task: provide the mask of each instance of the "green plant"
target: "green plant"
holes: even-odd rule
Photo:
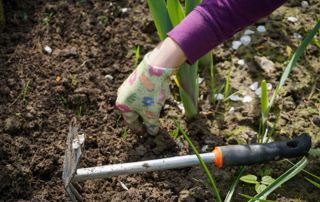
[[[23,103],[24,104],[26,105],[28,103],[27,96],[28,98],[28,94],[30,87],[29,88],[30,81],[27,81],[23,86],[23,87],[20,94],[18,96],[9,106],[10,107],[16,103],[20,98]]]
[[[139,45],[135,48],[134,53],[135,51],[135,68],[137,66],[139,61],[140,55],[140,46]]]
[[[226,99],[229,95],[230,81],[232,67],[231,67],[228,72],[224,88],[224,99]]]
[[[54,13],[50,12],[52,13],[45,13],[45,18],[44,16],[43,23],[47,26],[49,26],[51,22],[54,15]]]
[[[196,0],[186,0],[184,10],[179,0],[167,0],[167,2],[164,0],[158,0],[156,1],[152,0],[148,0],[148,5],[154,20],[155,25],[157,29],[160,40],[164,40],[166,38],[166,34],[186,16],[195,6],[202,1]],[[199,95],[198,72],[198,61],[192,65],[186,64],[181,65],[178,71],[176,76],[180,94],[181,100],[184,106],[186,115],[189,119],[194,116],[198,113],[198,99]]]
[[[108,22],[109,24],[109,20],[107,16],[101,15],[103,16],[98,16],[98,19],[97,17],[99,24],[100,24],[104,27],[107,26]]]
[[[123,140],[126,140],[128,136],[128,129],[129,128],[125,127],[124,126],[121,136]]]
[[[246,183],[253,184],[255,185],[255,190],[257,194],[261,193],[264,190],[271,184],[275,181],[275,179],[268,175],[262,176],[261,180],[259,181],[257,176],[256,176],[252,174],[247,174],[249,175],[242,176],[240,179],[240,181],[242,181]],[[264,199],[266,199],[265,197]]]
[[[213,192],[216,196],[218,202],[222,202],[219,192],[214,179],[209,170],[207,166],[199,154],[198,150],[196,148],[188,136],[185,132],[180,126],[176,120],[175,122],[177,127],[187,141],[194,152],[199,160],[201,165],[205,172],[212,186],[212,190]]]

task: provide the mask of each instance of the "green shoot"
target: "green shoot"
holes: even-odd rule
[[[47,26],[49,26],[52,20],[54,13],[50,12],[52,13],[47,13],[45,14],[45,18],[43,19],[43,23]]]
[[[315,186],[320,189],[320,184],[306,177],[304,178],[309,181],[309,182]]]
[[[255,200],[253,201],[266,202],[275,202],[277,201],[269,200],[261,199],[257,198],[244,194],[239,194],[239,195],[244,197],[248,199]]]
[[[179,128],[174,129],[173,131],[169,132],[169,134],[173,139],[177,139],[179,135]]]
[[[125,140],[127,139],[128,135],[128,130],[126,126],[125,128],[124,126],[123,131],[121,135],[122,139]]]
[[[23,87],[20,94],[18,96],[9,106],[10,107],[16,103],[20,98],[23,103],[24,104],[26,105],[28,101],[27,102],[28,90],[31,88],[29,87],[30,81],[27,81],[27,82]]]
[[[180,0],[167,0],[167,8],[171,22],[172,22],[173,26],[175,26],[179,24],[185,16],[183,9],[179,1]]]
[[[229,94],[230,82],[231,73],[232,67],[231,67],[228,72],[225,85],[224,92],[224,98],[227,98]]]
[[[307,165],[308,161],[304,156],[301,160],[292,167],[279,177],[262,191],[258,194],[254,196],[254,198],[263,199],[265,198],[276,189],[281,186],[281,185],[287,181],[292,178],[303,170],[306,165]],[[252,199],[248,201],[251,202],[256,201]]]
[[[138,45],[135,50],[135,68],[137,66],[139,61],[140,55],[140,46]]]
[[[268,129],[267,128],[267,120],[269,115],[268,106],[268,94],[267,85],[265,80],[263,80],[261,84],[261,96],[260,100],[261,106],[261,119],[259,135],[258,142],[261,143],[265,142],[267,134],[266,133]]]
[[[232,197],[234,193],[239,182],[240,178],[243,174],[245,170],[246,167],[244,166],[242,166],[235,175],[235,178],[231,186],[230,187],[226,197],[224,201],[225,202],[231,202]]]
[[[269,112],[276,98],[285,82],[289,75],[292,69],[298,61],[303,54],[306,48],[312,41],[314,37],[317,33],[320,28],[320,21],[318,21],[314,28],[309,32],[304,40],[303,40],[298,48],[292,56],[289,62],[282,75],[279,83],[274,93],[268,106],[268,107]]]
[[[254,175],[250,174],[241,177],[240,180],[246,183],[253,184],[255,185],[255,190],[258,195],[260,193],[264,190],[271,184],[275,181],[272,177],[268,175],[262,176],[261,181],[258,181],[258,177]],[[262,198],[265,199],[267,198]]]
[[[211,53],[210,62],[210,75],[211,85],[210,85],[211,87],[211,91],[212,95],[211,100],[212,98],[211,102],[213,103],[215,102],[216,86],[215,80],[214,65],[213,60],[213,56]]]
[[[184,137],[188,142],[194,152],[199,160],[201,165],[205,171],[207,176],[208,176],[209,181],[211,182],[212,188],[213,193],[215,193],[216,197],[219,202],[222,202],[219,192],[214,179],[209,170],[207,166],[199,154],[198,150],[196,148],[188,136],[185,132],[175,120],[176,124],[176,125],[180,132],[182,133]]]

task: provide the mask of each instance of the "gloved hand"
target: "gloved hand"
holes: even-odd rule
[[[123,116],[125,120],[128,124],[131,129],[138,131],[142,129],[142,125],[139,119],[139,115],[142,119],[145,127],[147,131],[150,135],[156,135],[159,130],[158,124],[160,112],[163,106],[165,101],[170,93],[169,84],[169,77],[173,72],[173,68],[158,67],[150,65],[148,62],[148,57],[151,55],[148,53],[143,60],[128,78],[123,83],[118,90],[118,96],[116,102],[116,107],[121,111]]]

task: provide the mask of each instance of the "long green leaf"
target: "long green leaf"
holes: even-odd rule
[[[188,15],[196,6],[202,2],[202,0],[186,0],[185,3],[185,14]]]
[[[160,40],[164,40],[166,38],[166,34],[173,28],[170,19],[166,6],[166,4],[164,0],[148,0],[148,5],[152,15],[154,22],[160,38]]]
[[[230,188],[229,189],[229,190],[226,197],[225,198],[224,202],[231,202],[232,197],[234,193],[239,182],[240,178],[243,174],[245,170],[246,167],[244,166],[243,165],[235,175],[236,176]]]
[[[281,186],[281,185],[287,181],[292,178],[303,170],[303,168],[307,165],[308,161],[304,156],[299,162],[292,167],[279,177],[271,184],[265,189],[260,193],[254,196],[254,198],[263,199],[265,198],[276,189]],[[247,202],[251,202],[256,201],[251,199]]]
[[[267,85],[265,80],[263,80],[261,84],[261,100],[260,98],[261,105],[261,110],[263,122],[266,121],[266,120],[268,116],[268,94]]]
[[[315,186],[320,189],[320,184],[306,177],[304,178],[309,181],[309,182]]]
[[[167,8],[169,15],[171,21],[174,27],[177,25],[184,19],[185,15],[182,7],[179,1],[180,0],[167,0]]]
[[[229,94],[230,82],[231,73],[232,67],[231,67],[228,72],[227,76],[226,81],[224,92],[224,98],[227,98]]]
[[[269,200],[261,199],[249,196],[250,195],[242,194],[238,194],[248,199],[255,200],[253,201],[266,202],[275,202],[277,201]]]
[[[303,55],[304,51],[308,45],[312,42],[313,38],[317,33],[317,32],[320,28],[320,21],[318,21],[314,28],[310,31],[304,40],[303,40],[298,48],[292,56],[289,62],[282,75],[279,83],[272,97],[268,107],[269,109],[267,110],[270,110],[276,98],[285,82],[289,75],[289,74],[302,55]]]
[[[175,121],[176,125],[179,129],[181,133],[182,133],[184,137],[188,142],[192,149],[195,153],[200,162],[201,165],[205,171],[211,183],[213,189],[213,193],[217,194],[216,195],[217,200],[220,202],[222,202],[219,192],[219,191],[216,185],[215,181],[208,168],[206,164],[203,160],[199,154],[198,150],[196,148],[188,136],[185,132],[180,126],[177,122],[178,121]]]

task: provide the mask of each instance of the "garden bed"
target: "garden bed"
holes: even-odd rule
[[[171,97],[162,113],[160,134],[155,137],[133,134],[126,126],[120,115],[114,108],[117,89],[134,68],[135,57],[134,48],[140,46],[141,56],[153,48],[159,41],[146,2],[138,0],[118,1],[93,1],[88,0],[70,1],[29,1],[15,0],[4,2],[6,25],[0,33],[0,200],[7,201],[29,200],[34,201],[63,201],[67,199],[61,178],[64,151],[69,124],[72,118],[76,117],[81,129],[86,135],[85,149],[80,166],[85,167],[167,157],[192,153],[183,137],[173,138],[175,129],[174,119],[178,120],[198,149],[212,150],[216,145],[247,143],[253,142],[259,127],[259,99],[248,87],[253,83],[264,79],[275,86],[281,75],[291,49],[295,50],[301,40],[295,32],[305,37],[307,29],[311,29],[319,18],[320,6],[318,0],[309,0],[309,8],[302,8],[299,0],[291,0],[267,18],[263,19],[249,28],[256,31],[256,25],[264,25],[267,32],[254,34],[250,45],[234,50],[230,49],[232,40],[239,39],[241,34],[214,49],[214,62],[219,86],[223,83],[229,69],[233,67],[230,84],[232,92],[238,91],[254,98],[249,103],[227,101],[218,106],[210,104],[210,80],[209,67],[200,67],[200,77],[205,79],[200,85],[201,92],[200,115],[191,121],[186,121],[177,103]],[[115,177],[108,179],[84,182],[82,195],[86,201],[209,201],[213,199],[206,177],[200,166],[191,168]],[[295,136],[302,132],[309,132],[313,139],[313,148],[319,150],[320,144],[320,49],[311,44],[307,49],[304,56],[293,70],[275,105],[281,113],[275,132],[275,139],[282,140]],[[273,193],[269,198],[279,201],[317,201],[320,197],[320,191],[299,174]],[[283,161],[248,168],[245,173],[259,174],[268,171],[275,179],[289,168],[290,164]],[[239,168],[213,169],[221,195],[225,196],[232,182],[232,176]],[[246,201],[238,193],[254,195],[254,187],[240,182],[234,201]],[[257,56],[265,56],[274,63],[274,71],[270,72],[261,70]],[[320,175],[319,157],[310,157],[306,170]],[[173,97],[178,98],[178,88],[172,85]],[[296,16],[297,22],[288,21],[289,16]],[[121,183],[125,184],[129,190],[124,189]],[[243,58],[245,63],[238,62]]]

